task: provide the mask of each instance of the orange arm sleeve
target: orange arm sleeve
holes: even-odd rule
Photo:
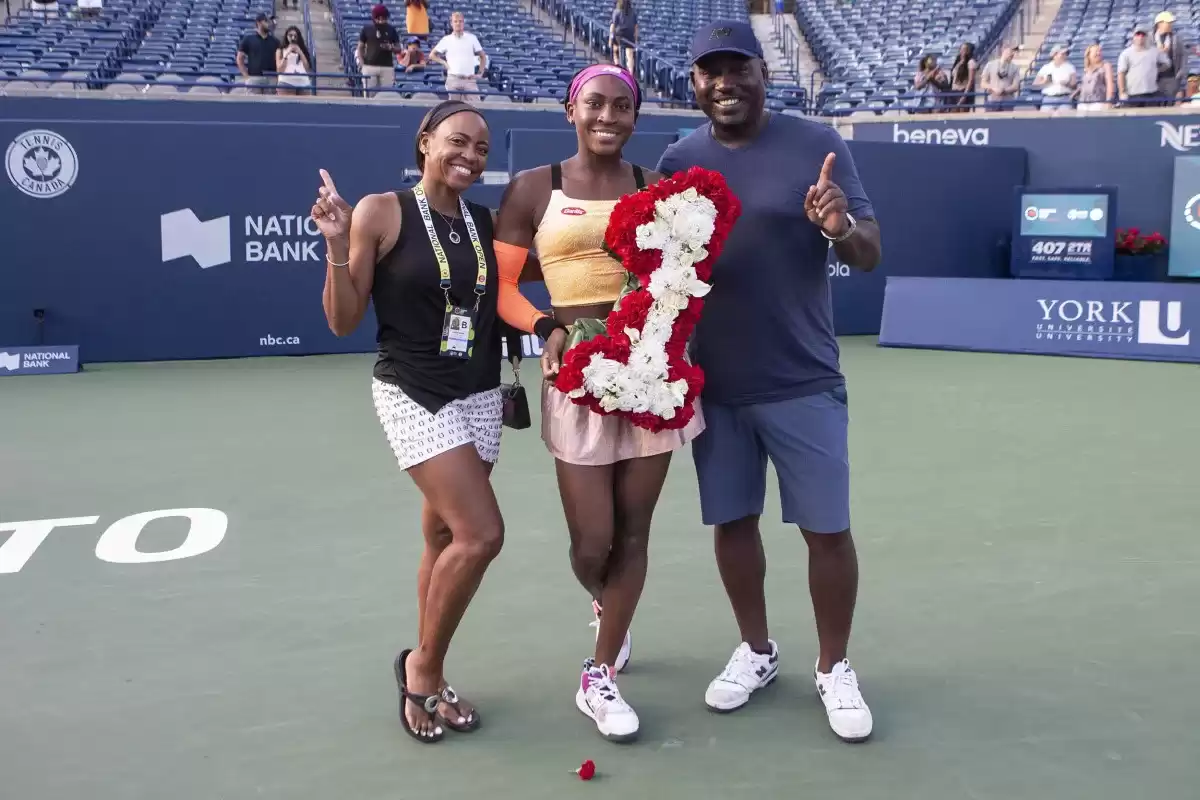
[[[498,269],[498,313],[503,321],[516,328],[527,333],[535,333],[536,322],[548,316],[537,309],[521,293],[518,285],[528,254],[528,249],[497,241],[493,241]]]

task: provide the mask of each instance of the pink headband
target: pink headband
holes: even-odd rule
[[[577,75],[570,85],[568,93],[568,102],[574,102],[577,95],[585,83],[594,78],[603,75],[608,75],[618,78],[630,88],[636,102],[639,97],[639,90],[635,81],[629,72],[615,65],[601,64],[596,64],[585,68]]]

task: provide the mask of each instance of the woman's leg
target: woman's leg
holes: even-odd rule
[[[503,541],[503,522],[489,478],[489,469],[472,444],[464,444],[409,469],[409,473],[423,494],[431,513],[444,522],[450,532],[450,541],[431,561],[421,616],[418,646],[407,659],[408,689],[422,695],[436,694],[442,685],[445,658],[453,635],[480,583],[488,566],[500,551]],[[411,726],[419,733],[430,733],[437,725],[424,710],[409,701],[404,709]]]
[[[653,513],[666,478],[672,454],[668,453],[619,462],[614,469],[614,533],[601,600],[603,610],[595,655],[596,663],[613,667],[630,626],[645,583],[648,564],[648,541]]]
[[[422,529],[424,545],[417,578],[418,602],[418,644],[425,642],[425,625],[428,594],[434,567],[438,558],[452,541],[452,534],[449,526],[433,509],[427,501],[422,506]],[[460,696],[454,707],[444,702],[439,706],[438,712],[443,718],[459,724],[465,724],[475,710],[474,706]],[[484,467],[489,477],[495,464],[484,461]],[[443,674],[439,688],[446,688],[447,682]]]
[[[614,534],[614,506],[613,465],[597,466],[573,465],[556,459],[556,470],[560,495],[570,537],[570,563],[578,581],[594,600],[601,601]]]

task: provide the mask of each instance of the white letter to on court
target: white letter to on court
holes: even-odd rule
[[[183,559],[203,554],[215,548],[223,539],[228,526],[228,517],[220,510],[204,508],[184,508],[145,512],[125,517],[112,524],[101,537],[97,544],[95,553],[98,558],[109,563],[151,563]],[[146,553],[136,550],[137,539],[147,523],[157,519],[182,516],[189,520],[189,529],[184,541],[177,548],[164,552]]]

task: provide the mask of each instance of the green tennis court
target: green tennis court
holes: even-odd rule
[[[781,524],[774,497],[765,515],[773,634],[782,648],[782,678],[739,713],[720,717],[705,710],[702,692],[738,642],[698,510],[689,454],[678,455],[655,521],[648,588],[635,622],[633,663],[620,686],[643,720],[641,742],[623,747],[604,742],[573,704],[579,666],[593,646],[589,600],[573,581],[552,465],[535,430],[506,433],[495,482],[507,523],[506,550],[490,572],[451,649],[448,677],[485,715],[481,731],[422,748],[399,725],[391,658],[414,639],[419,495],[395,465],[372,411],[369,356],[94,366],[75,376],[6,379],[0,387],[0,557],[13,561],[12,522],[97,517],[93,523],[55,527],[17,570],[0,575],[0,795],[31,800],[476,798],[526,800],[606,794],[661,800],[758,792],[763,797],[842,797],[854,800],[1189,797],[1200,778],[1194,729],[1200,705],[1200,480],[1200,372],[1195,366],[879,349],[872,338],[842,340],[850,390],[856,531],[863,578],[851,655],[875,718],[875,736],[866,745],[842,745],[829,730],[810,677],[816,653],[801,537]],[[228,519],[220,544],[192,557],[149,563],[114,563],[95,554],[132,553],[129,516],[161,509],[216,509]],[[135,542],[140,552],[167,552],[185,543],[188,522],[178,516],[149,522]],[[597,762],[598,779],[585,784],[570,773],[586,758]]]

